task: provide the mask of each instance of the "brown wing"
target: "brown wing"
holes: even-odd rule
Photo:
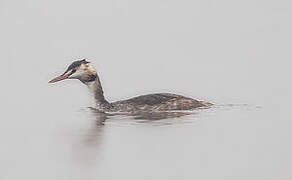
[[[138,110],[147,111],[162,111],[183,110],[191,110],[195,108],[202,107],[208,107],[212,105],[213,104],[201,101],[200,101],[190,98],[179,95],[166,93],[161,93],[157,94],[152,94],[140,96],[126,100],[114,102],[115,103],[111,103],[113,106],[115,111],[124,111],[126,112]]]
[[[174,94],[164,93],[161,93],[157,94],[152,94],[135,97],[130,99],[116,102],[113,104],[127,104],[135,106],[144,105],[148,105],[152,106],[161,104],[165,103],[169,101],[176,100],[174,99],[186,98],[186,97]]]

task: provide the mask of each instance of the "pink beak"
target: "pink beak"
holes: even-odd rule
[[[67,74],[64,74],[55,78],[50,81],[49,82],[49,83],[53,83],[63,80],[68,79],[71,74],[69,73],[65,73]]]

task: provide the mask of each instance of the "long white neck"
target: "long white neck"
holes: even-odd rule
[[[101,110],[105,108],[109,103],[108,102],[105,98],[103,94],[103,90],[98,76],[95,77],[97,78],[93,81],[84,83],[88,86],[88,87],[92,97],[93,97],[94,103],[94,107]]]

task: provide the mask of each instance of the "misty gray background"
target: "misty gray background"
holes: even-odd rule
[[[0,35],[1,83],[0,160],[0,179],[125,179],[274,179],[288,180],[292,178],[291,169],[292,163],[291,124],[291,57],[292,3],[287,0],[248,0],[242,1],[216,0],[100,0],[66,1],[49,0],[0,0]],[[68,81],[52,85],[47,83],[51,78],[62,73],[71,62],[84,57],[94,63],[100,76],[107,99],[113,101],[153,92],[172,92],[211,102],[224,107],[198,112],[194,116],[141,124],[125,117],[115,118],[99,128],[94,124],[94,117],[85,109],[90,105],[86,87],[77,81]]]

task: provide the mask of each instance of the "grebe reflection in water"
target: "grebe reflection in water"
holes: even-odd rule
[[[162,93],[152,94],[140,96],[126,100],[119,101],[110,103],[104,98],[103,91],[100,80],[97,73],[95,69],[90,63],[84,59],[77,61],[73,62],[62,75],[53,79],[48,83],[54,83],[62,80],[69,79],[76,79],[80,80],[83,84],[87,85],[95,101],[94,106],[98,111],[105,112],[123,112],[127,113],[140,112],[156,112],[171,111],[192,110],[198,108],[208,108],[213,104],[206,102],[197,100],[179,95],[167,93]]]

